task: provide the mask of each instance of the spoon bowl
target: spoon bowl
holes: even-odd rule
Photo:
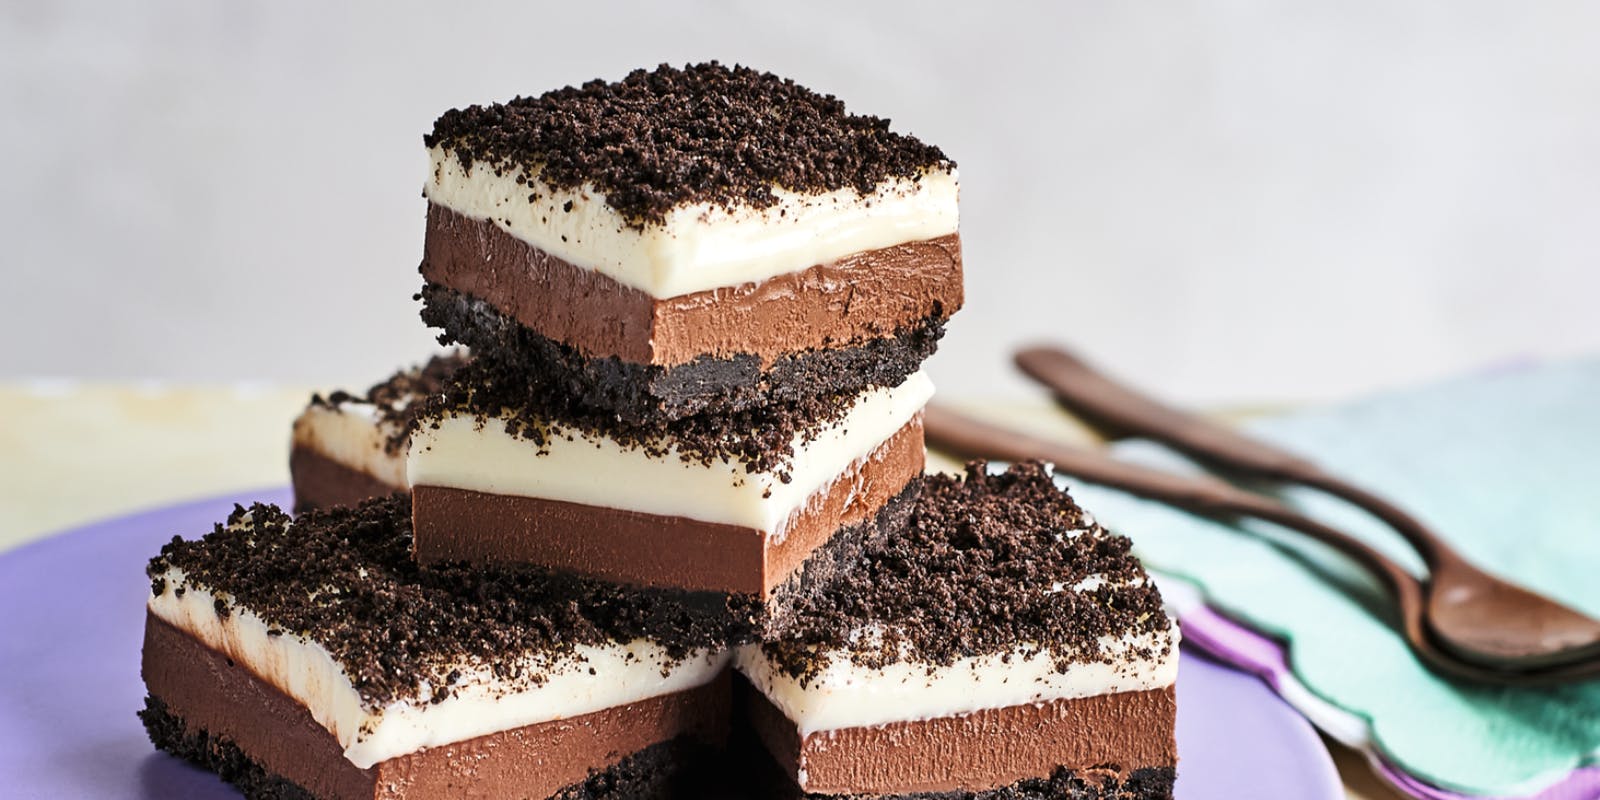
[[[1486,655],[1494,663],[1530,668],[1546,667],[1588,660],[1600,660],[1600,629],[1592,618],[1558,603],[1487,574],[1466,561],[1446,555],[1432,563],[1430,587],[1426,597],[1426,622],[1439,645],[1461,659],[1479,661]]]

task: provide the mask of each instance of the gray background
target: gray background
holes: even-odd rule
[[[422,134],[443,108],[528,93],[657,63],[722,58],[782,72],[942,146],[961,163],[969,296],[931,369],[945,394],[975,396],[1027,392],[1003,358],[1012,343],[1047,336],[1070,342],[1144,383],[1196,403],[1334,398],[1515,359],[1600,350],[1600,46],[1600,4],[1413,0],[994,3],[571,4],[43,2],[0,0],[0,146],[8,165],[0,190],[0,263],[5,279],[0,375],[361,383],[423,353],[430,343],[412,302],[422,230]]]

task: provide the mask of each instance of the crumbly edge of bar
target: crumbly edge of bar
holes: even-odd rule
[[[972,462],[963,477],[930,474],[924,480],[915,510],[899,535],[882,540],[827,592],[810,595],[797,608],[783,638],[763,641],[763,654],[782,672],[807,684],[841,656],[860,666],[873,669],[908,659],[944,667],[966,657],[1015,652],[1020,642],[1050,653],[1063,673],[1074,664],[1162,658],[1173,645],[1161,596],[1132,552],[1130,540],[1102,528],[1056,484],[1046,464],[1024,461],[999,474],[989,474],[985,462]],[[1108,654],[1102,642],[1126,636],[1150,637],[1128,654]],[[1081,592],[1053,591],[1052,584],[1069,586],[1093,574],[1106,583]],[[879,635],[858,636],[865,629]]]
[[[791,623],[794,609],[833,589],[843,577],[857,568],[866,554],[906,526],[915,506],[924,480],[918,476],[884,504],[872,518],[840,529],[828,541],[808,555],[799,569],[775,589],[766,604],[763,617],[763,638],[769,639],[782,636],[787,625]]]
[[[684,364],[669,367],[626,362],[614,356],[589,358],[568,344],[552,340],[493,309],[486,301],[431,283],[418,296],[423,301],[422,318],[430,326],[441,330],[439,342],[465,344],[481,359],[489,359],[527,375],[537,375],[583,406],[611,412],[627,424],[646,425],[668,423],[703,414],[726,415],[773,404],[791,403],[819,396],[857,393],[867,388],[899,385],[936,351],[948,318],[942,309],[885,337],[864,340],[832,348],[815,348],[782,356],[763,369],[762,359],[752,353],[725,357],[703,356]]]

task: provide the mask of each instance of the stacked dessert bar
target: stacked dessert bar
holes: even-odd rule
[[[430,133],[422,316],[475,358],[420,415],[407,466],[413,497],[417,558],[423,562],[522,563],[676,594],[691,608],[724,608],[758,630],[780,622],[787,604],[860,555],[861,547],[904,516],[924,465],[920,413],[933,388],[918,368],[963,300],[955,169],[940,151],[789,81],[747,69],[704,65],[681,70],[666,68],[502,104],[447,112]]]
[[[1129,550],[1128,539],[1108,533],[1055,485],[1044,464],[1023,464],[995,476],[975,462],[964,477],[929,475],[909,524],[871,553],[830,591],[806,599],[786,633],[736,648],[739,719],[761,743],[783,779],[766,782],[764,796],[820,798],[1170,798],[1175,777],[1175,694],[1178,638],[1157,591]]]
[[[150,564],[151,585],[142,668],[149,695],[141,715],[155,745],[216,772],[253,798],[607,797],[666,796],[693,790],[690,771],[725,742],[728,707],[725,641],[657,613],[651,599],[601,584],[579,585],[531,572],[452,566],[420,571],[411,558],[407,505],[400,496],[346,508],[309,512],[292,521],[274,506],[242,507],[198,542],[173,541]]]
[[[619,83],[594,82],[537,97],[447,112],[426,139],[430,160],[423,318],[464,344],[516,366],[587,407],[606,409],[630,424],[647,424],[901,384],[931,354],[947,319],[963,302],[955,168],[939,149],[889,130],[887,120],[847,114],[842,103],[772,75],[712,64],[635,72]]]
[[[291,461],[298,519],[265,505],[239,511],[198,542],[173,541],[153,562],[143,671],[151,694],[142,715],[156,745],[216,771],[254,797],[701,797],[712,782],[749,797],[1170,797],[1176,633],[1124,540],[1095,526],[1036,464],[997,476],[925,477],[921,413],[933,390],[920,368],[963,300],[955,166],[937,149],[772,74],[705,63],[445,113],[430,134],[422,317],[463,350],[397,374],[361,395],[315,397],[294,426]],[[721,761],[755,770],[702,769]]]

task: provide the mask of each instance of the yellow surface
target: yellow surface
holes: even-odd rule
[[[250,386],[175,387],[52,383],[0,385],[0,551],[65,528],[134,510],[255,487],[281,486],[287,482],[287,445],[291,421],[305,403],[311,389]],[[1094,441],[1088,431],[1040,400],[959,404],[961,409],[997,421],[1077,442]],[[1381,785],[1358,755],[1331,745],[1352,799],[1387,800],[1401,796]],[[956,469],[956,462],[933,456],[930,467]]]
[[[287,445],[291,421],[305,403],[310,390],[285,388],[118,386],[38,383],[0,387],[0,549],[7,549],[56,530],[124,512],[250,488],[287,483]]]

